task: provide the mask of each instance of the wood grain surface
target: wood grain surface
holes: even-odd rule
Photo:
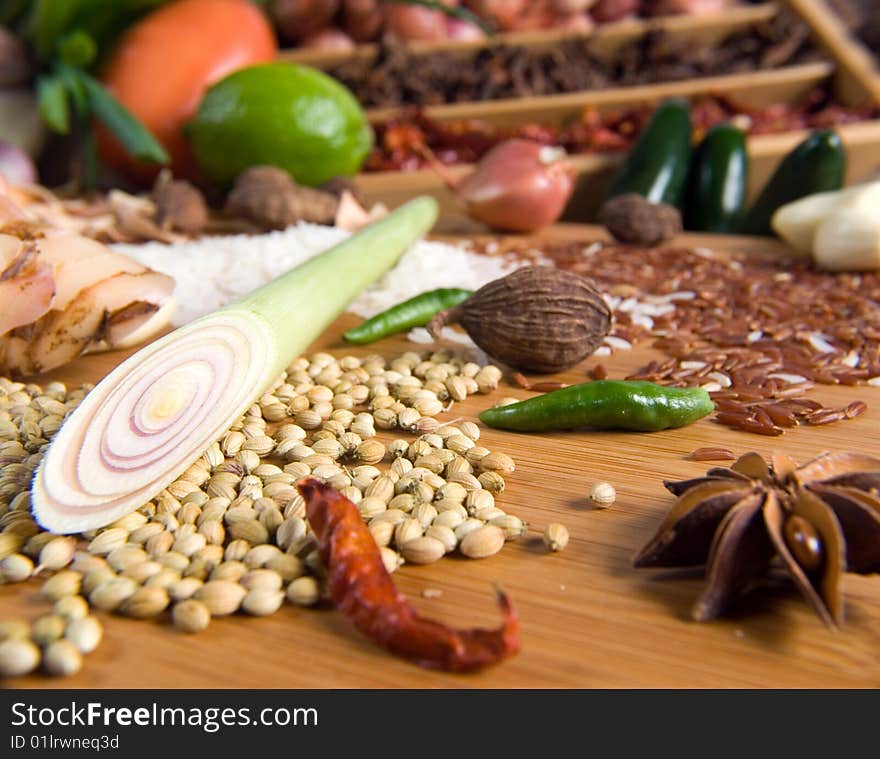
[[[846,621],[840,631],[827,630],[791,586],[784,584],[759,590],[725,619],[710,623],[693,623],[688,614],[703,584],[701,573],[659,573],[631,568],[633,555],[650,538],[673,500],[661,485],[662,479],[695,476],[713,464],[689,461],[689,454],[700,446],[724,446],[739,454],[754,449],[765,455],[778,448],[801,460],[820,452],[854,449],[880,455],[880,389],[867,387],[819,387],[814,397],[837,404],[863,398],[870,409],[856,420],[824,427],[794,429],[775,439],[730,430],[706,419],[686,428],[655,433],[577,432],[526,435],[483,429],[484,445],[512,455],[518,464],[498,505],[530,523],[528,533],[493,557],[479,561],[448,557],[430,566],[405,565],[394,575],[399,587],[422,612],[457,626],[494,625],[499,621],[492,590],[497,583],[510,594],[522,620],[522,653],[496,667],[476,675],[458,676],[424,670],[394,658],[363,638],[335,610],[284,607],[274,616],[256,619],[240,616],[213,620],[207,631],[191,637],[174,631],[167,619],[145,623],[101,614],[106,638],[78,675],[61,681],[36,675],[4,683],[13,687],[114,688],[374,688],[599,688],[880,687],[880,579],[847,575],[844,582]],[[48,609],[39,596],[39,581],[0,587],[0,620],[19,614],[31,619]],[[415,346],[399,337],[357,349],[341,344],[340,332],[357,319],[345,315],[315,344],[338,355],[377,352],[390,357]],[[53,375],[70,383],[99,380],[122,356],[90,356]],[[472,417],[502,395],[527,398],[527,392],[504,384],[490,396],[474,396],[454,406],[445,418]],[[639,347],[602,361],[616,379],[649,360],[651,349]],[[549,521],[564,522],[572,534],[564,552],[549,555],[539,536]],[[591,509],[587,496],[593,483],[605,480],[617,487],[617,502],[608,510]],[[722,247],[765,249],[773,245],[759,240],[702,238],[692,240]],[[564,375],[568,381],[583,381],[594,358]],[[569,227],[560,234],[593,237],[596,231]],[[440,597],[422,597],[425,590],[441,591]]]

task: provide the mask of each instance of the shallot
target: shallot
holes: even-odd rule
[[[355,47],[355,41],[343,31],[333,28],[326,28],[304,39],[301,44],[304,48],[327,51],[342,52],[351,52]]]
[[[704,16],[716,15],[723,12],[730,4],[728,0],[655,0],[647,4],[647,11],[652,15],[681,15]]]
[[[392,3],[387,9],[385,25],[386,31],[390,36],[409,42],[431,42],[445,40],[447,35],[446,16],[442,11],[434,10],[422,6]],[[445,5],[454,5],[458,3],[446,1]]]
[[[528,30],[553,29],[578,33],[590,31],[592,27],[591,19],[588,18],[586,11],[594,4],[595,0],[543,0],[543,2],[530,3],[521,9],[517,16],[508,22],[507,28],[513,31]]]
[[[549,3],[555,11],[561,15],[572,14],[581,12],[587,10],[595,4],[596,0],[553,0]]]
[[[342,7],[342,28],[355,42],[367,42],[374,39],[380,33],[383,22],[383,10],[379,5],[378,0],[343,0]]]
[[[279,32],[284,38],[295,41],[302,40],[329,26],[339,6],[338,0],[272,0],[269,11],[275,22]]]
[[[574,189],[574,172],[563,149],[543,145],[526,139],[511,139],[499,143],[483,156],[472,172],[459,181],[451,183],[452,189],[465,204],[471,217],[501,231],[532,232],[556,221],[562,214]]]
[[[38,523],[56,533],[74,533],[103,526],[133,511],[165,488],[263,394],[289,363],[314,340],[359,292],[390,268],[412,243],[430,229],[436,219],[437,205],[431,198],[418,198],[235,303],[195,320],[153,342],[122,363],[99,383],[64,421],[44,457],[31,486],[31,504]]]
[[[528,0],[468,0],[466,4],[481,17],[491,19],[503,30],[509,30],[515,27],[518,19],[527,9],[529,5]]]
[[[600,23],[607,23],[621,20],[634,15],[638,12],[640,4],[640,0],[599,0],[591,9],[591,14],[594,20]]]
[[[469,41],[482,40],[486,38],[485,32],[478,26],[467,21],[463,21],[458,19],[451,18],[446,20],[446,35],[448,39],[458,41]]]
[[[560,17],[556,25],[556,30],[580,34],[587,34],[592,32],[595,28],[595,23],[588,13],[582,12],[578,13],[574,13]]]

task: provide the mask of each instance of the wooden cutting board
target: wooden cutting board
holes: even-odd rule
[[[861,417],[841,424],[792,430],[775,439],[733,431],[705,419],[683,429],[655,433],[575,432],[524,435],[484,429],[482,440],[488,448],[512,454],[517,464],[498,505],[529,522],[528,533],[492,558],[477,561],[449,557],[429,566],[405,565],[394,575],[399,587],[423,613],[458,626],[493,626],[499,621],[492,590],[497,583],[509,593],[522,620],[522,651],[518,656],[477,675],[458,676],[424,670],[388,655],[358,634],[337,611],[284,607],[274,616],[256,619],[242,616],[213,620],[208,630],[192,637],[175,632],[167,621],[141,622],[101,614],[106,639],[77,676],[59,681],[36,675],[8,683],[23,687],[140,688],[226,687],[269,688],[478,687],[482,688],[631,687],[880,687],[880,578],[847,575],[844,582],[847,621],[838,632],[826,629],[793,588],[785,586],[759,591],[722,622],[695,623],[688,613],[704,583],[700,573],[666,575],[631,568],[632,556],[651,536],[673,501],[660,480],[696,476],[713,464],[689,461],[690,452],[701,446],[724,446],[739,454],[753,449],[765,455],[779,448],[800,461],[819,452],[855,449],[880,455],[880,388],[822,387],[814,397],[835,405],[862,398],[870,408]],[[357,319],[344,315],[315,345],[339,355],[379,352],[389,358],[415,346],[399,337],[362,348],[344,346],[339,335]],[[32,618],[48,610],[38,594],[40,582],[0,587],[0,620],[17,614]],[[110,354],[85,358],[53,375],[71,384],[97,381],[124,356]],[[504,384],[490,396],[475,396],[455,405],[446,418],[473,417],[500,396],[528,397],[528,392]],[[640,348],[602,360],[613,378],[623,377],[652,357],[651,349]],[[566,524],[572,536],[566,551],[549,555],[540,540],[544,526],[553,520]],[[685,242],[742,250],[768,250],[768,241],[695,236]],[[587,495],[595,481],[611,481],[619,495],[607,511],[591,509]],[[595,229],[566,227],[550,234],[596,237]],[[567,381],[583,381],[595,358],[563,376]]]

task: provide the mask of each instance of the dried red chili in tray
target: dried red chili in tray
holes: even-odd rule
[[[332,487],[314,478],[305,478],[296,485],[306,502],[307,518],[317,538],[319,553],[327,569],[327,581],[333,603],[364,634],[393,653],[424,667],[457,672],[474,671],[497,663],[518,652],[520,647],[518,618],[507,596],[499,590],[498,597],[503,617],[503,625],[495,629],[458,630],[418,615],[403,595],[398,592],[382,561],[380,551],[355,505]]]
[[[579,119],[565,125],[533,124],[502,128],[476,118],[444,122],[432,119],[419,108],[407,109],[398,116],[376,124],[376,144],[364,167],[365,171],[405,171],[431,167],[432,155],[444,165],[472,164],[501,141],[513,138],[527,138],[543,144],[562,147],[570,154],[578,154],[627,151],[650,118],[653,108],[641,107],[600,112],[594,108],[585,108]],[[870,105],[852,107],[839,104],[828,87],[817,87],[797,103],[779,103],[762,108],[750,107],[727,95],[712,95],[695,100],[692,107],[692,119],[696,141],[715,124],[735,119],[752,135],[779,133],[808,129],[820,129],[867,120],[878,116],[877,108]]]

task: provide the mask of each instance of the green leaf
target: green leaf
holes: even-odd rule
[[[145,14],[168,2],[168,0],[30,0],[30,12],[21,32],[26,41],[32,45],[42,61],[51,61],[58,53],[57,49],[61,42],[71,30],[80,30],[89,35],[96,44],[98,53],[104,54],[119,37],[124,29]],[[20,2],[20,0],[0,0],[0,6],[7,2]]]
[[[69,28],[74,17],[85,0],[35,0],[26,36],[33,45],[40,57],[44,60],[51,58],[59,38]]]
[[[153,163],[166,164],[170,162],[170,157],[163,147],[143,125],[109,92],[96,80],[84,72],[76,73],[86,93],[92,113],[119,139],[128,153],[141,160]]]
[[[82,121],[87,120],[90,116],[90,107],[88,97],[84,87],[80,79],[80,70],[58,63],[55,68],[60,79],[64,82],[67,92],[73,103],[77,114]]]
[[[70,130],[70,112],[67,88],[65,83],[59,75],[42,75],[37,80],[37,94],[39,111],[42,119],[51,130],[61,134],[68,134]]]
[[[57,56],[60,61],[73,67],[86,68],[97,58],[97,46],[94,39],[86,32],[80,29],[76,29],[60,39],[57,45]]]

